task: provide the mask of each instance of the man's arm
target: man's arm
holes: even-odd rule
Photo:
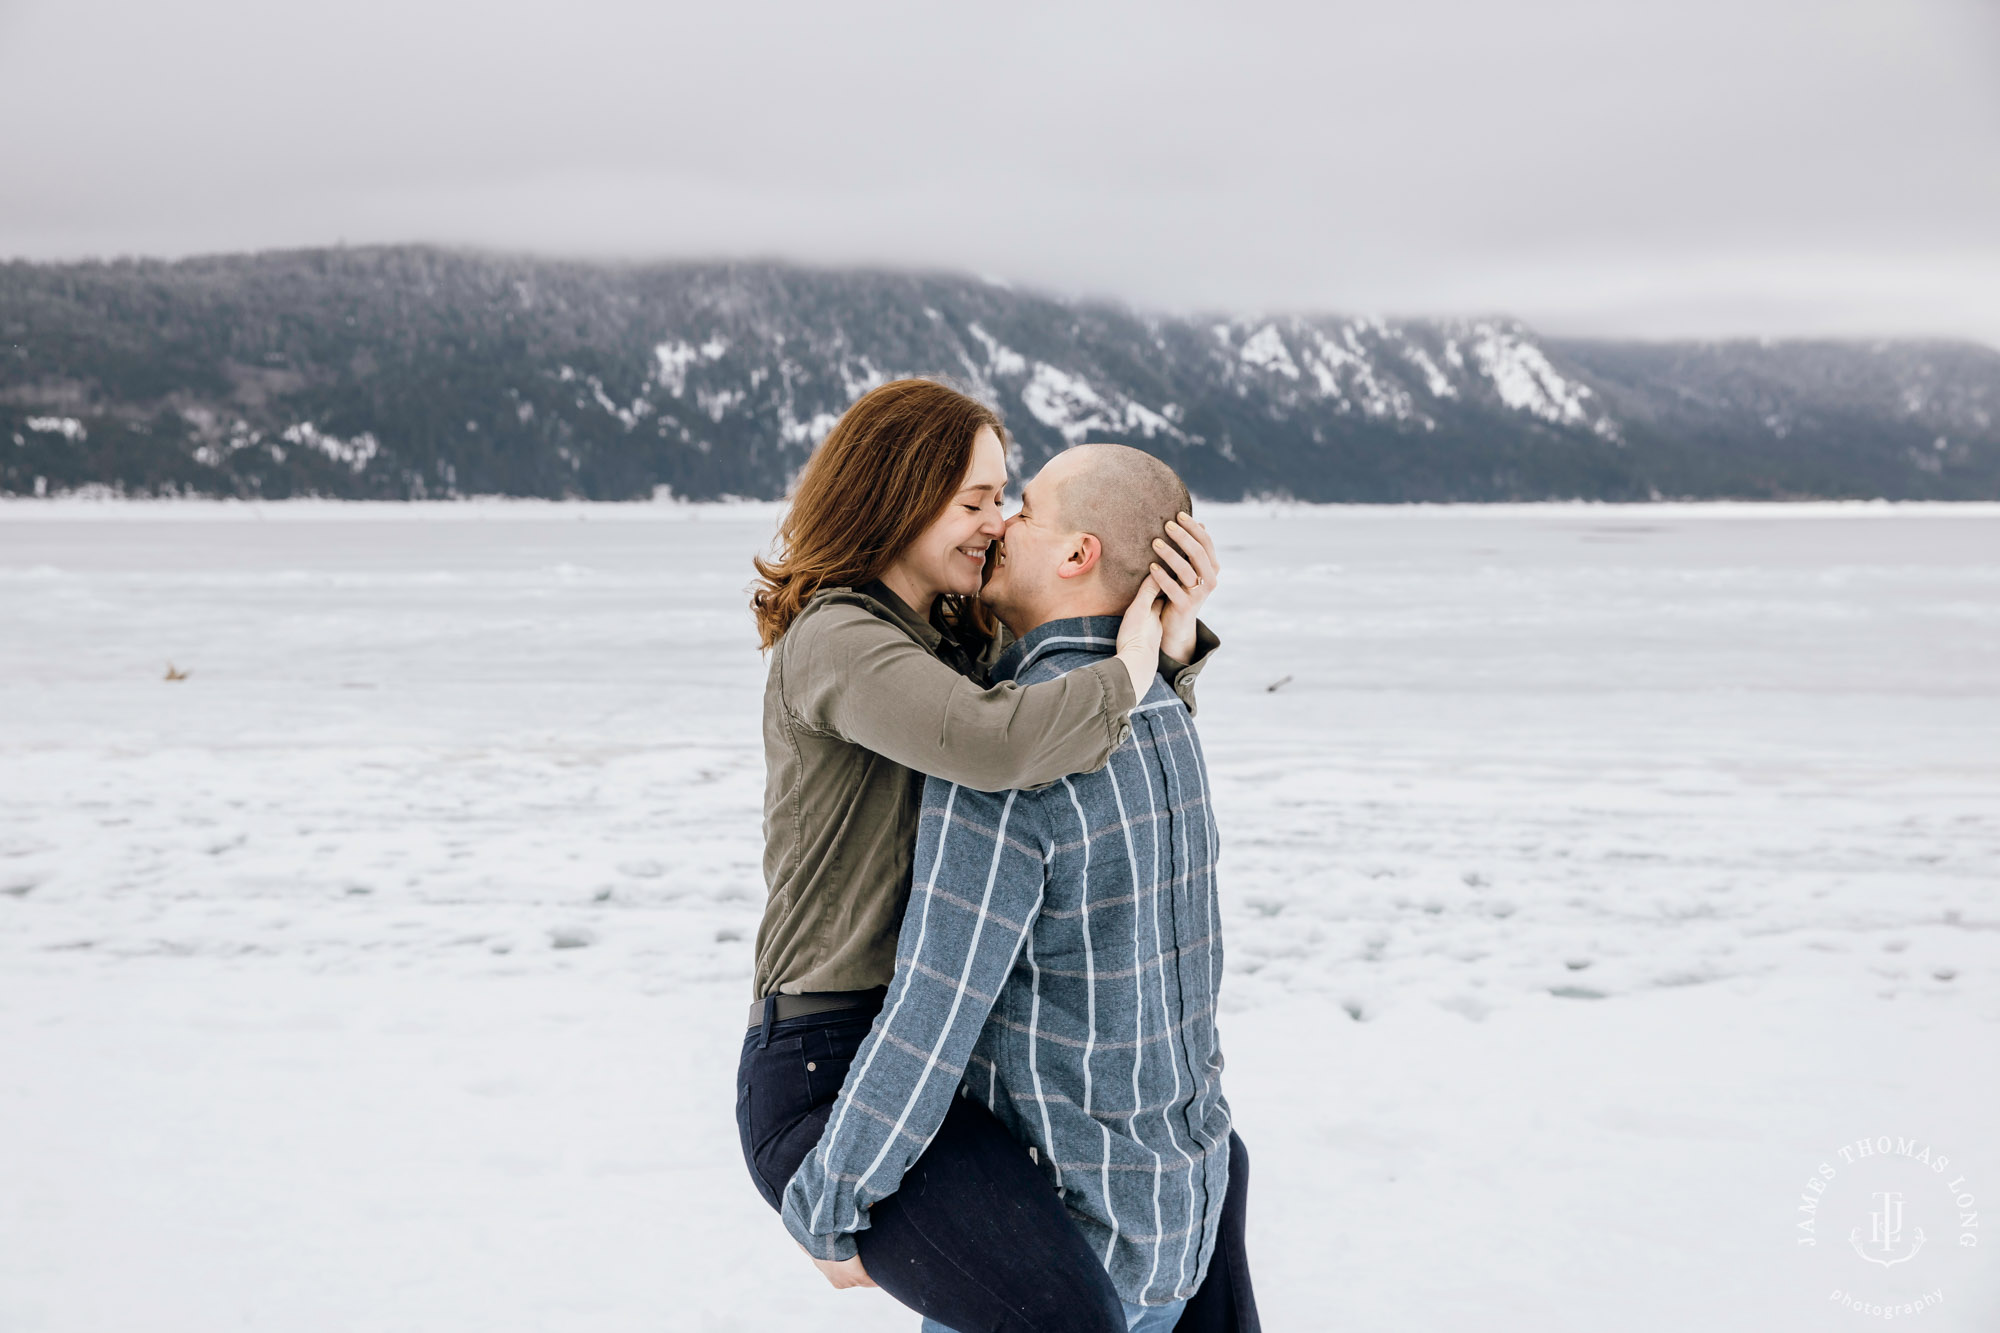
[[[840,1261],[857,1253],[853,1233],[867,1228],[869,1205],[895,1192],[906,1170],[927,1147],[950,1107],[970,1054],[1041,906],[1048,839],[1037,797],[1017,791],[982,793],[931,778],[925,784],[910,897],[899,937],[896,969],[881,1011],[851,1065],[821,1140],[784,1189],[782,1215],[789,1232],[817,1259]]]

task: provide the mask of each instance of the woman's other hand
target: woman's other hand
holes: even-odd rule
[[[1172,659],[1185,663],[1192,659],[1196,642],[1196,624],[1201,609],[1219,579],[1219,562],[1212,539],[1204,526],[1194,520],[1190,514],[1183,512],[1165,526],[1172,543],[1157,537],[1153,543],[1156,555],[1166,564],[1153,563],[1153,579],[1168,602],[1162,616],[1162,650]]]
[[[813,1258],[812,1261],[835,1289],[845,1289],[859,1287],[876,1287],[877,1285],[867,1274],[860,1258],[857,1254],[849,1259],[837,1262]]]
[[[1158,670],[1158,655],[1161,649],[1163,629],[1158,604],[1161,592],[1155,575],[1149,574],[1142,582],[1123,616],[1116,641],[1118,659],[1128,672],[1133,685],[1135,702],[1144,698]]]

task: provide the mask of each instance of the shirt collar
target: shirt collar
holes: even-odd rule
[[[1122,622],[1119,616],[1101,615],[1060,619],[1044,623],[1012,643],[996,662],[992,675],[994,681],[1012,680],[1028,665],[1052,651],[1075,652],[1105,658],[1115,654],[1117,633]]]
[[[899,623],[932,653],[936,653],[943,639],[941,631],[910,607],[879,578],[857,586],[854,590],[881,603]]]

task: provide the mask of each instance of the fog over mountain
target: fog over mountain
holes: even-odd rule
[[[409,246],[108,263],[0,265],[0,491],[44,495],[97,486],[124,493],[411,498],[488,494],[624,499],[656,495],[777,497],[843,408],[866,387],[903,374],[944,375],[1002,409],[1026,470],[1082,439],[1125,441],[1166,458],[1205,499],[1269,495],[1341,501],[1838,497],[2000,499],[2000,351],[1945,341],[1642,343],[1545,338],[1513,319],[1390,320],[1332,315],[1174,317],[1027,292],[964,276],[807,268],[775,263],[583,264]]]

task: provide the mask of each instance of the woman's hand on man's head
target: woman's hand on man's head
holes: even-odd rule
[[[1133,686],[1135,704],[1147,694],[1158,667],[1158,656],[1163,644],[1163,629],[1159,607],[1162,594],[1154,575],[1149,573],[1141,582],[1121,621],[1116,641],[1117,658],[1127,671]]]
[[[1158,560],[1152,566],[1152,579],[1168,602],[1162,615],[1162,652],[1181,663],[1191,660],[1196,645],[1196,626],[1200,611],[1219,579],[1219,562],[1213,542],[1205,527],[1184,511],[1166,525],[1166,539],[1156,538],[1153,544]]]

